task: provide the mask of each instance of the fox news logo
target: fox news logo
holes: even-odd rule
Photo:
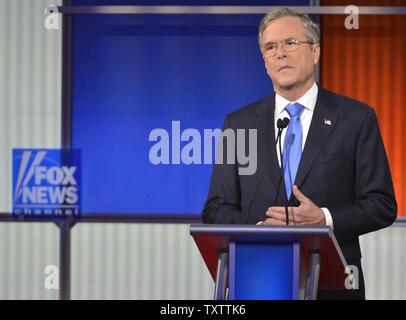
[[[40,149],[13,149],[13,215],[16,216],[22,215],[27,216],[50,217],[66,217],[71,216],[76,217],[80,216],[80,150]]]

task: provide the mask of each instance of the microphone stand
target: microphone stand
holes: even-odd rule
[[[283,129],[287,127],[288,125],[290,120],[287,118],[282,119],[284,120],[279,119],[277,123],[278,129],[279,129],[278,133],[279,145],[279,152],[281,167],[281,174],[282,182],[283,194],[285,194],[286,198],[285,212],[286,218],[286,225],[289,225],[289,221],[288,208],[289,199],[287,198],[285,181],[284,176],[284,170],[282,153],[281,140],[281,136]]]
[[[286,218],[286,225],[290,225],[289,224],[288,205],[289,201],[287,197],[286,190],[286,188],[284,176],[284,170],[282,152],[281,143],[281,139],[279,139],[279,151],[281,166],[281,174],[282,182],[283,194],[285,194],[286,198],[285,212]],[[278,130],[280,130],[280,132],[281,134],[283,129],[284,128]]]

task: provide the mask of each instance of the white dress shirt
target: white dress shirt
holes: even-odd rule
[[[277,120],[285,118],[291,118],[285,108],[288,105],[292,103],[298,103],[305,107],[302,112],[300,118],[302,126],[303,131],[302,150],[303,151],[309,130],[315,107],[317,99],[318,89],[318,85],[314,82],[312,87],[300,98],[296,101],[290,101],[284,98],[276,93],[275,98],[275,113],[274,117],[275,137],[277,137],[278,130],[277,125]],[[321,208],[324,213],[326,221],[326,225],[333,228],[333,222],[330,211],[326,208]],[[282,133],[281,139],[282,149],[282,153],[286,132],[286,128]],[[279,166],[280,166],[279,145],[279,141],[276,146]]]

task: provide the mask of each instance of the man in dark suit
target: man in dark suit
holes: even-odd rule
[[[285,206],[288,200],[288,216],[290,225],[326,225],[332,228],[348,264],[359,267],[359,289],[340,292],[319,292],[318,298],[365,299],[365,292],[361,266],[360,235],[391,225],[396,218],[397,207],[387,158],[374,110],[362,102],[325,90],[315,83],[315,67],[320,57],[319,28],[305,15],[285,8],[272,11],[263,18],[259,27],[259,42],[266,69],[274,85],[274,93],[265,98],[227,115],[222,129],[257,129],[257,171],[251,175],[241,175],[238,170],[242,165],[233,161],[214,165],[208,198],[202,214],[204,223],[276,225],[286,225]],[[279,151],[275,143],[278,130],[277,119],[290,118],[289,125],[282,135],[284,174],[281,178]],[[217,150],[226,156],[227,150]]]

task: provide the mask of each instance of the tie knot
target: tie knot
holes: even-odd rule
[[[285,109],[289,113],[290,117],[300,117],[301,114],[304,108],[305,107],[298,103],[296,103],[288,105]]]

